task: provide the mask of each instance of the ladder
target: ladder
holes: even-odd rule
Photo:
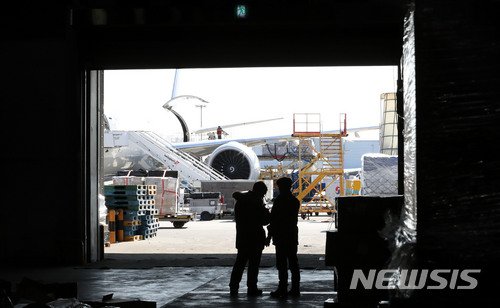
[[[335,200],[327,192],[333,189],[340,196],[344,195],[344,184],[343,169],[344,161],[342,141],[342,137],[346,135],[345,124],[345,114],[343,120],[341,114],[341,128],[343,123],[345,128],[337,133],[323,133],[317,130],[311,131],[306,130],[300,131],[294,130],[293,136],[299,138],[299,162],[301,166],[299,170],[294,192],[301,203],[301,214],[304,219],[306,213],[318,213],[320,212],[335,213]],[[304,152],[304,147],[309,147],[316,156],[306,164],[300,154]],[[307,123],[310,118],[318,119],[320,118],[309,115],[300,118],[305,119],[299,124],[303,127],[321,127],[321,124]],[[308,138],[317,138],[318,141],[316,147],[304,141]],[[300,126],[296,123],[294,123],[294,129]],[[338,187],[332,187],[334,183],[338,183]],[[294,116],[294,120],[300,117]],[[307,195],[312,198],[306,199]]]
[[[323,164],[322,169],[325,171],[331,171],[335,173],[340,173],[337,171],[343,171],[344,160],[343,155],[341,134],[320,134],[319,139],[320,147],[320,151],[322,159]]]
[[[228,180],[228,178],[210,166],[189,154],[177,149],[169,142],[157,134],[149,131],[128,131],[126,133],[130,144],[133,144],[138,147],[165,166],[167,169],[179,171],[180,180],[188,183],[188,187],[192,187],[192,185],[195,181],[210,180]]]

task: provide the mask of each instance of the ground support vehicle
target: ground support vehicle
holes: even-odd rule
[[[194,214],[192,213],[178,213],[176,214],[158,215],[157,218],[161,221],[169,221],[173,223],[174,228],[181,228],[188,222],[193,220],[194,218]]]
[[[221,218],[224,216],[225,208],[225,203],[223,203],[222,194],[219,192],[195,192],[190,194],[187,199],[189,203],[189,211],[196,215],[200,214],[200,220],[211,220],[215,218]]]

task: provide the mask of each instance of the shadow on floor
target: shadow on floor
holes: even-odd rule
[[[83,268],[127,268],[131,269],[138,268],[165,267],[188,267],[211,266],[232,266],[236,256],[235,254],[115,254],[107,253],[102,261],[83,266]],[[314,254],[298,254],[300,268],[307,269],[330,269],[324,265],[324,255]],[[275,267],[275,254],[262,254],[261,267]]]
[[[301,281],[302,295],[299,299],[277,300],[270,297],[269,292],[276,289],[278,278],[274,263],[274,254],[264,254],[259,277],[259,287],[264,290],[264,296],[249,299],[246,295],[246,272],[240,287],[240,295],[236,298],[230,298],[228,290],[229,278],[235,255],[231,254],[209,255],[197,255],[179,254],[175,255],[107,254],[105,260],[84,266],[49,268],[6,268],[0,270],[0,279],[7,281],[16,286],[24,277],[45,283],[61,283],[76,282],[78,287],[78,300],[97,301],[107,294],[113,293],[115,298],[131,298],[157,302],[157,307],[243,307],[322,307],[325,300],[333,296],[333,269],[325,267],[320,255],[300,255],[302,283]]]

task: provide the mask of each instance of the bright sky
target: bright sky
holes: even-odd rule
[[[339,130],[339,113],[346,113],[348,127],[362,127],[379,125],[381,116],[380,97],[381,93],[396,92],[397,68],[391,66],[373,67],[325,67],[247,68],[193,69],[181,69],[177,71],[176,86],[173,90],[175,70],[123,70],[105,71],[104,92],[104,111],[114,129],[125,130],[151,130],[170,139],[174,137],[181,138],[182,130],[178,121],[172,114],[161,106],[173,96],[192,95],[209,102],[205,103],[197,99],[175,99],[170,103],[176,111],[182,115],[191,131],[199,129],[202,109],[203,127],[207,127],[244,122],[283,117],[283,120],[226,129],[230,138],[254,137],[292,134],[293,113],[320,113],[323,130]],[[207,105],[202,108],[195,105]]]

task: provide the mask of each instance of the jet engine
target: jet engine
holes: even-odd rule
[[[257,156],[252,149],[240,143],[232,141],[224,144],[215,149],[209,157],[208,156],[207,162],[211,167],[225,175],[231,179],[241,179],[258,180],[260,173],[260,164]]]

